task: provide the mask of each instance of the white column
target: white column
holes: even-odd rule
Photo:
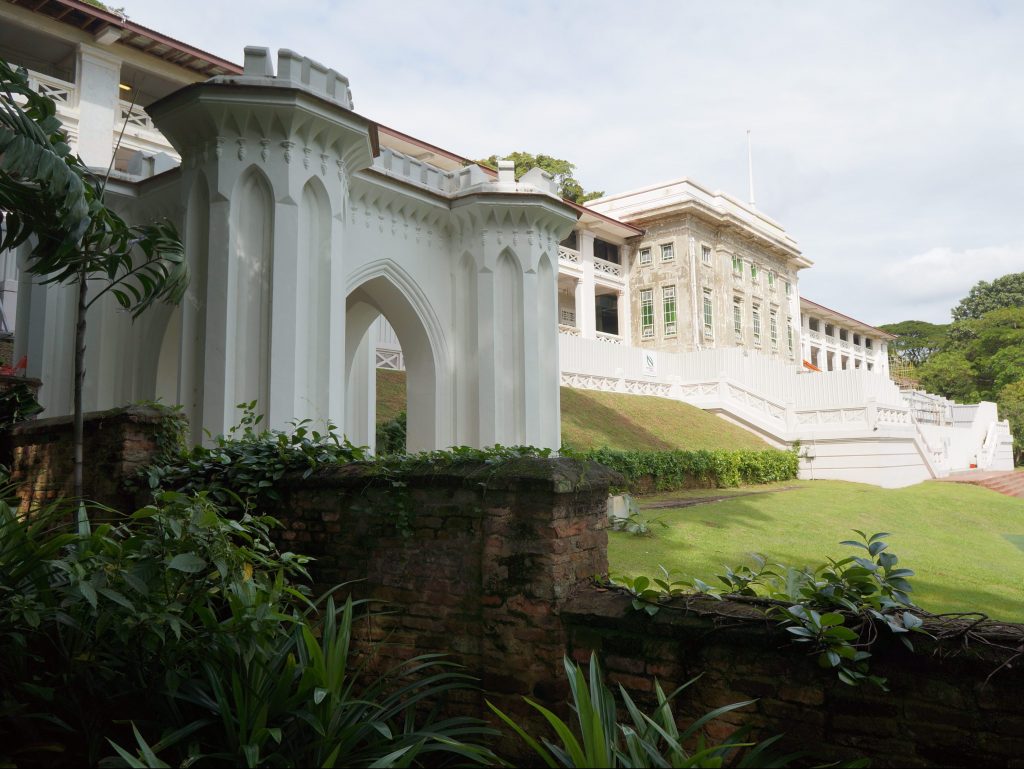
[[[230,256],[232,252],[230,241],[230,201],[223,197],[213,201],[210,206],[209,233],[209,256],[207,295],[208,299],[206,319],[204,354],[204,399],[202,409],[203,426],[215,436],[227,430],[234,420],[234,384],[228,368],[235,356],[234,341],[228,334],[229,319],[236,313],[234,292],[230,291],[231,272],[237,268]]]
[[[77,52],[77,83],[79,118],[77,152],[89,167],[107,168],[113,155],[113,146],[120,116],[119,105],[120,60],[104,51],[85,44],[79,44]]]
[[[538,323],[539,295],[538,276],[536,270],[523,274],[523,324],[522,335],[523,351],[521,360],[523,361],[524,424],[518,426],[522,433],[520,442],[526,445],[540,446],[544,444],[540,419],[539,398],[550,397],[550,393],[541,391],[541,356]]]
[[[309,268],[309,254],[299,255],[298,208],[295,202],[301,195],[301,185],[297,190],[293,187],[285,199],[275,201],[274,207],[272,300],[271,325],[270,382],[269,404],[265,407],[270,428],[284,429],[291,419],[313,415],[309,403],[299,403],[296,380],[300,376],[305,379],[305,361],[299,357],[299,347],[305,340],[299,339],[297,331],[300,315],[304,316],[305,309],[299,297],[299,287]],[[302,260],[301,271],[297,269],[299,260]],[[281,191],[274,189],[275,196],[280,196]],[[284,173],[279,178],[284,183]]]
[[[620,289],[617,293],[617,319],[618,335],[628,341],[628,297],[625,291]]]
[[[575,283],[574,292],[574,311],[575,325],[577,329],[582,329],[582,316],[584,300],[585,297],[583,288],[582,279],[577,278]]]
[[[346,385],[350,388],[348,394],[348,411],[345,422],[345,435],[353,444],[368,446],[371,451],[375,450],[376,414],[376,370],[375,366],[376,354],[376,324],[371,324],[359,342],[353,360],[349,380]]]
[[[495,276],[493,268],[480,270],[477,275],[477,361],[478,365],[479,447],[492,446],[497,442],[497,408],[510,408],[511,404],[498,403],[497,390],[497,375],[511,375],[512,372],[497,372],[495,342],[496,326],[494,309],[495,305]]]
[[[596,338],[595,286],[594,273],[594,234],[580,230],[578,234],[578,243],[581,261],[582,277],[578,286],[577,290],[581,297],[582,303],[578,317],[578,323],[582,337],[591,339]]]

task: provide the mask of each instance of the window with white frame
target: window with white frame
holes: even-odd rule
[[[701,247],[702,260],[703,264],[707,266],[712,266],[712,250],[710,246],[703,243]]]
[[[743,274],[743,263],[742,259],[738,256],[732,256],[732,267],[734,276],[742,278]]]
[[[787,297],[791,296],[792,290],[792,285],[790,281],[785,281],[784,284],[785,294]]]
[[[788,350],[791,357],[794,352],[794,334],[792,321],[792,317],[787,317],[787,336]]]
[[[778,350],[778,326],[777,311],[771,309],[770,314],[770,339],[773,350]]]
[[[661,244],[661,261],[664,262],[674,261],[674,248],[672,243],[667,243],[665,244]]]
[[[774,291],[775,289],[775,283],[776,275],[774,271],[768,271],[767,278],[769,290]]]
[[[663,286],[663,302],[664,332],[666,336],[677,334],[677,319],[676,286]]]
[[[641,329],[641,338],[652,338],[654,334],[653,290],[654,289],[645,289],[640,291]]]
[[[759,271],[757,265],[751,261],[750,266],[750,271],[751,279],[752,283],[757,284],[759,279]]]
[[[761,342],[761,313],[759,305],[753,305],[752,312],[753,338],[755,346],[760,346]]]
[[[735,297],[733,307],[734,332],[737,341],[741,341],[743,333],[743,303],[741,299]]]
[[[639,258],[638,260],[640,265],[643,266],[652,264],[652,255],[651,248],[647,247],[639,249]]]
[[[703,309],[704,331],[705,337],[713,337],[713,312],[712,291],[709,289],[704,289],[703,294]]]

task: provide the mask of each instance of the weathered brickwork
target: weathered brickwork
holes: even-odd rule
[[[359,626],[359,645],[379,671],[418,654],[443,653],[481,681],[483,691],[453,696],[452,711],[486,717],[485,698],[542,734],[539,716],[522,701],[523,694],[566,714],[567,687],[560,660],[566,653],[583,663],[596,651],[612,683],[620,683],[649,705],[655,676],[667,691],[700,675],[679,699],[676,710],[684,720],[728,703],[757,698],[757,702],[708,727],[719,738],[740,724],[750,724],[759,738],[785,732],[784,749],[805,750],[826,761],[868,756],[875,766],[1024,766],[1024,661],[1019,659],[1020,627],[1009,628],[999,649],[957,638],[940,644],[917,636],[915,654],[884,639],[874,651],[873,671],[888,678],[892,692],[844,686],[749,605],[716,602],[664,609],[652,617],[633,610],[626,595],[593,587],[591,576],[607,572],[606,501],[609,485],[622,485],[621,477],[597,464],[565,459],[525,459],[499,465],[475,464],[383,475],[366,465],[343,466],[283,481],[275,514],[284,524],[279,537],[287,549],[315,557],[311,570],[321,589],[348,582],[344,591],[390,610]],[[86,431],[88,496],[123,510],[135,506],[122,485],[155,451],[162,418],[159,412],[132,408],[88,416]],[[24,482],[23,500],[39,502],[70,493],[71,457],[69,420],[56,419],[20,425],[13,434],[16,479]]]
[[[529,717],[520,694],[551,702],[564,699],[564,676],[559,672],[566,641],[559,613],[577,589],[607,570],[606,501],[608,484],[622,479],[600,465],[564,459],[525,459],[494,467],[483,463],[443,470],[403,473],[400,486],[361,465],[336,468],[307,479],[295,479],[282,489],[283,500],[274,514],[284,522],[283,544],[317,558],[312,570],[321,588],[349,581],[354,595],[384,602],[394,612],[377,617],[365,641],[380,642],[372,651],[381,669],[419,653],[444,652],[482,682],[487,697],[507,711]],[[483,693],[469,697],[465,709],[477,716],[484,712]]]
[[[571,656],[583,663],[596,651],[611,682],[619,682],[640,700],[651,704],[655,677],[667,692],[695,677],[701,677],[679,697],[677,712],[694,717],[726,704],[754,699],[758,702],[713,724],[711,734],[721,737],[742,723],[753,726],[761,738],[785,732],[785,745],[830,760],[869,756],[873,766],[1024,766],[1024,664],[1010,664],[986,679],[1013,655],[976,643],[966,649],[962,637],[941,644],[917,635],[913,654],[890,636],[875,646],[872,672],[889,678],[889,694],[871,686],[849,687],[821,668],[778,627],[749,606],[708,601],[662,609],[653,618],[632,610],[628,596],[592,588],[580,591],[563,613]]]
[[[84,422],[85,498],[124,512],[134,510],[139,500],[125,488],[125,481],[152,460],[157,447],[157,436],[165,423],[163,412],[147,407],[133,406],[87,414]],[[12,480],[17,485],[23,509],[73,496],[73,457],[71,416],[28,421],[15,427],[7,438],[6,452],[11,464]]]

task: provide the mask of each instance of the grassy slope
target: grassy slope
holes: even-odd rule
[[[580,390],[562,387],[561,392],[561,413],[562,439],[565,444],[581,449],[605,446],[622,449],[751,449],[768,448],[767,444],[752,433],[692,406],[662,398]],[[377,370],[377,422],[382,423],[395,417],[405,406],[405,372]]]
[[[670,528],[654,527],[654,537],[644,538],[610,532],[609,560],[613,572],[656,575],[658,564],[715,585],[722,564],[748,563],[747,552],[763,552],[770,560],[795,565],[816,565],[827,556],[844,557],[855,549],[837,545],[840,540],[853,538],[851,529],[891,532],[890,547],[904,566],[916,571],[914,600],[932,612],[982,611],[997,619],[1024,621],[1024,551],[1002,535],[1024,535],[1024,500],[1003,496],[985,489],[960,484],[929,482],[898,490],[834,481],[803,481],[750,488],[754,490],[795,486],[798,490],[742,497],[688,508],[642,511],[646,517],[661,517]],[[641,505],[674,498],[731,494],[729,489],[678,492],[639,499]]]
[[[402,411],[406,410],[406,375],[404,371],[395,371],[378,369],[376,373],[377,377],[377,393],[376,416],[377,425],[394,419]]]

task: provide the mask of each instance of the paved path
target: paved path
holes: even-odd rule
[[[947,477],[935,480],[945,482],[964,483],[983,487],[1011,497],[1024,498],[1024,472],[1008,471],[1001,472],[973,470],[969,471],[952,473]]]

